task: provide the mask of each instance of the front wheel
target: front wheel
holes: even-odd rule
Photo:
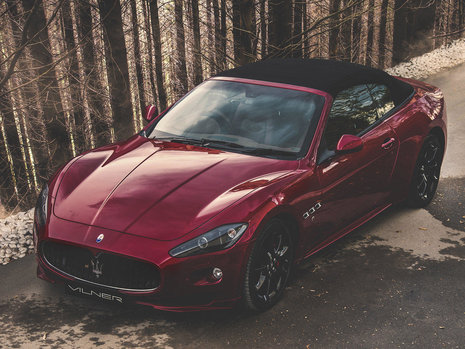
[[[410,206],[418,208],[426,207],[434,197],[438,184],[443,155],[443,148],[437,136],[431,134],[427,136],[421,149],[416,163],[411,184],[408,202]]]
[[[273,219],[263,229],[254,247],[247,264],[247,268],[244,283],[243,296],[246,309],[252,311],[263,311],[270,308],[278,301],[282,294],[289,278],[293,262],[294,252],[294,246],[290,230],[281,220]]]

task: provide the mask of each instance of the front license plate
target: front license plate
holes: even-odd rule
[[[123,297],[119,295],[109,293],[105,291],[98,289],[93,289],[89,287],[85,286],[78,285],[66,284],[65,288],[65,292],[70,293],[68,294],[78,295],[101,300],[108,301],[119,304],[123,304]]]

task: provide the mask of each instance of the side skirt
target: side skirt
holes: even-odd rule
[[[356,221],[347,227],[330,236],[330,237],[319,244],[312,249],[303,257],[296,262],[299,263],[303,260],[308,258],[319,251],[336,241],[348,234],[368,221],[391,206],[393,205],[388,203],[388,205],[375,209],[371,211],[360,219]]]

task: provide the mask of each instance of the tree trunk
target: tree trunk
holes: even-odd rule
[[[340,16],[341,24],[340,23],[341,28],[339,34],[338,41],[340,46],[339,53],[342,59],[351,61],[352,44],[351,35],[352,25],[352,21],[351,17],[352,17],[353,4],[352,0],[342,0],[341,4],[341,8],[343,11]]]
[[[367,60],[368,37],[369,25],[368,19],[369,15],[369,0],[362,0],[361,28],[359,40],[360,44],[359,45],[359,54],[358,63],[363,65],[366,64]]]
[[[373,26],[372,49],[372,67],[380,67],[380,31],[382,12],[382,0],[374,0],[373,19]]]
[[[76,12],[76,8],[80,3],[75,4],[76,0],[69,1],[73,31],[73,36],[75,44],[75,50],[77,61],[79,81],[79,87],[83,113],[84,117],[84,136],[86,149],[95,148],[95,143],[94,134],[93,132],[87,87],[87,81],[84,63],[84,54],[81,42],[81,36],[79,30],[80,24],[78,12]]]
[[[226,21],[227,17],[226,8],[226,0],[221,0],[221,25],[220,32],[221,42],[221,46],[219,51],[218,60],[220,65],[222,69],[227,69],[226,53],[227,47],[226,49],[227,35],[227,28]]]
[[[147,32],[148,32],[146,13],[145,13],[143,0],[135,0],[136,8],[136,21],[138,29],[139,58],[142,75],[143,98],[142,103],[144,106],[146,105],[155,103],[154,93],[153,88],[151,81],[151,77],[150,54],[148,38]]]
[[[22,115],[19,113],[24,106],[18,99],[19,90],[14,90],[17,85],[17,75],[13,74],[6,82],[6,87],[9,92],[8,94],[17,135],[21,157],[25,172],[25,177],[28,189],[31,189],[33,184],[30,164],[28,158],[28,152],[22,126]],[[0,52],[2,57],[7,57],[12,53],[7,49],[15,46],[8,40],[12,37],[10,24],[7,22],[4,28],[5,32],[0,31]],[[4,4],[0,4],[0,9],[2,12],[6,10],[6,5],[4,9],[5,2]],[[5,74],[7,72],[2,69],[1,73]]]
[[[37,71],[37,67],[34,62],[37,60],[32,55],[31,47],[26,46],[24,50],[24,55],[25,69],[32,73],[30,78],[31,82],[30,84],[31,88],[30,96],[28,98],[26,92],[26,98],[32,99],[35,106],[35,112],[28,111],[28,120],[31,126],[30,133],[32,144],[35,151],[35,158],[38,162],[36,167],[40,177],[47,180],[52,175],[51,170],[51,160],[52,156],[50,148],[50,144],[44,117],[44,109],[42,102],[44,98],[41,93],[37,79],[38,78]],[[21,1],[16,3],[19,13],[23,15],[23,18],[27,18]]]
[[[152,0],[150,4],[150,11],[152,23],[153,39],[154,48],[155,56],[155,70],[157,87],[158,95],[158,100],[160,105],[160,109],[163,110],[167,107],[166,91],[164,86],[163,73],[161,38],[159,18],[158,7],[158,0]]]
[[[215,53],[218,57],[218,52],[215,52],[215,50],[216,46],[212,44],[216,41],[214,41],[214,30],[212,30],[213,26],[212,13],[212,5],[211,7],[212,0],[206,0],[207,22],[207,38],[209,45],[208,59],[209,63],[210,76],[216,75],[215,74],[217,70],[216,68],[215,55]]]
[[[255,29],[253,26],[253,16],[255,16],[254,5],[253,0],[233,0],[233,26],[234,52],[235,60],[238,65],[243,65],[254,60],[254,57],[252,43],[252,38],[255,34]]]
[[[134,132],[138,132],[143,126],[139,90],[139,83],[137,73],[136,62],[135,43],[133,27],[133,16],[131,4],[128,0],[120,0],[121,8],[121,12],[127,59],[129,79],[129,85],[133,114],[133,128]]]
[[[19,201],[19,195],[17,182],[15,170],[14,165],[13,158],[11,154],[10,148],[5,129],[4,122],[4,118],[1,112],[0,113],[0,128],[2,136],[2,138],[5,150],[6,158],[9,168],[14,191],[16,199],[16,201]]]
[[[388,0],[386,12],[386,31],[385,36],[384,59],[384,67],[391,67],[393,63],[393,53],[394,31],[394,27],[395,5],[395,0]]]
[[[101,22],[102,20],[98,4],[98,0],[90,0],[92,24],[92,34],[94,49],[94,61],[99,79],[101,90],[101,96],[103,104],[103,119],[106,126],[106,137],[112,144],[115,140],[115,137],[113,125],[113,110],[111,104],[111,98],[110,85],[108,75],[104,39],[104,35]]]
[[[214,27],[210,30],[214,31],[214,35],[215,39],[214,42],[216,61],[215,59],[216,69],[217,72],[224,70],[224,66],[223,62],[224,60],[222,56],[222,37],[220,21],[220,12],[218,0],[212,0],[212,6]]]
[[[292,1],[286,0],[269,0],[269,11],[270,15],[269,30],[269,51],[272,56],[280,56],[285,55],[285,47],[291,34],[292,26],[291,16],[292,12]]]
[[[199,15],[198,0],[191,0],[192,6],[193,33],[194,44],[193,61],[194,81],[194,85],[200,84],[203,80],[201,54],[200,27],[199,22]]]
[[[176,100],[183,96],[187,92],[188,88],[187,76],[186,61],[186,56],[185,37],[184,32],[183,9],[183,0],[175,0],[175,11],[176,33],[176,48],[177,52],[176,71],[176,77],[175,88]]]
[[[330,11],[331,17],[329,23],[330,23],[329,40],[329,56],[332,58],[337,58],[339,54],[338,50],[339,48],[340,21],[340,15],[333,15],[340,10],[341,0],[330,0]]]
[[[307,2],[306,0],[302,0],[302,23],[303,21],[302,29],[305,34],[304,34],[302,38],[303,42],[303,57],[308,57],[309,53],[309,41],[307,38],[307,29],[308,25],[307,10]]]
[[[373,28],[374,30],[373,21],[373,16],[374,0],[369,0],[368,25],[367,48],[366,60],[365,64],[369,66],[372,66],[372,62],[373,36]]]
[[[303,42],[302,31],[302,25],[304,12],[304,8],[305,0],[295,0],[294,7],[294,17],[293,30],[293,34],[294,40],[293,38],[292,56],[296,58],[302,58],[302,46]]]
[[[266,56],[267,52],[267,22],[266,13],[267,15],[266,6],[266,0],[260,0],[260,22],[261,42],[261,57],[263,58]]]
[[[65,45],[65,39],[62,27],[62,18],[61,9],[58,9],[58,13],[56,17],[47,28],[52,60],[55,61],[64,58],[55,64],[55,74],[58,85],[59,94],[63,111],[66,129],[68,133],[70,150],[73,157],[77,155],[77,149],[75,141],[75,123],[72,99],[72,95],[67,70],[69,66],[69,61],[65,56],[67,51]],[[54,0],[43,0],[43,7],[46,20],[48,21],[54,13],[55,8],[55,4]]]

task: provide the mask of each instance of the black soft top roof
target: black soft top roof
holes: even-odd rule
[[[271,59],[260,61],[222,72],[215,76],[243,78],[289,84],[312,88],[327,92],[334,96],[340,91],[351,86],[366,83],[382,83],[389,87],[393,99],[396,105],[400,104],[410,96],[413,91],[413,87],[408,84],[393,77],[381,70],[342,61],[318,59]]]

